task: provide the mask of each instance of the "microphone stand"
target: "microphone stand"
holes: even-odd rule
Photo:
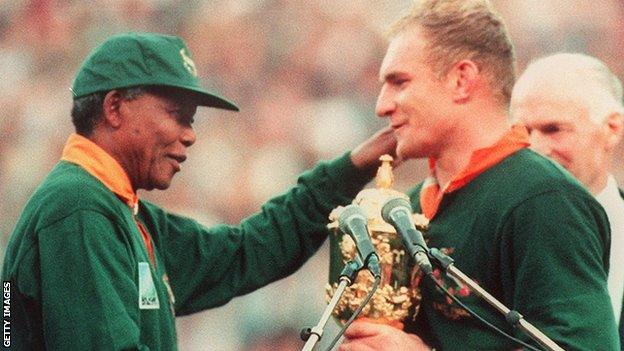
[[[482,288],[474,281],[458,269],[454,264],[454,260],[449,257],[436,248],[432,248],[428,250],[429,256],[437,261],[447,274],[457,279],[466,285],[479,296],[505,316],[506,321],[513,326],[521,330],[531,338],[547,350],[552,351],[564,351],[561,347],[531,324],[525,320],[521,314],[514,310],[511,310]]]
[[[325,325],[330,317],[332,312],[338,303],[347,286],[353,283],[359,271],[362,267],[361,263],[354,261],[348,261],[345,265],[340,275],[339,280],[340,282],[331,300],[325,309],[317,325],[312,328],[304,328],[301,332],[301,339],[307,342],[306,343],[301,351],[312,351],[317,342],[321,339]]]

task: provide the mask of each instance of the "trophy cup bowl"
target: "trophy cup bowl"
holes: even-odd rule
[[[409,200],[408,196],[390,188],[393,182],[391,163],[392,157],[386,154],[380,158],[382,163],[377,172],[376,181],[376,188],[366,189],[360,192],[353,202],[361,207],[368,216],[368,229],[371,240],[380,260],[381,272],[381,280],[378,288],[372,298],[362,311],[359,317],[374,322],[386,324],[402,329],[407,318],[415,318],[419,309],[421,297],[419,284],[422,274],[409,255],[394,227],[383,220],[381,216],[381,208],[388,199],[399,197]],[[338,206],[330,215],[330,262],[329,283],[326,296],[328,302],[336,290],[340,273],[346,262],[353,260],[357,255],[357,249],[351,237],[340,230],[337,219],[343,208]],[[361,270],[352,285],[346,288],[341,299],[332,313],[341,323],[345,323],[362,302],[372,287],[375,278],[367,270]],[[426,228],[427,221],[424,216],[415,214],[414,218],[420,230]]]

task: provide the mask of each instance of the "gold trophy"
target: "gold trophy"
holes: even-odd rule
[[[402,329],[407,318],[415,318],[418,313],[421,297],[418,286],[422,275],[410,256],[403,246],[401,238],[397,233],[394,227],[383,220],[381,214],[381,207],[390,199],[399,197],[410,201],[406,195],[391,188],[394,180],[391,163],[393,159],[387,154],[380,158],[382,163],[377,172],[375,182],[377,187],[361,191],[352,202],[364,210],[368,218],[368,229],[371,240],[379,258],[381,269],[381,280],[378,288],[370,301],[362,311],[359,318],[364,318],[370,321],[389,325]],[[356,259],[357,249],[353,239],[339,229],[338,219],[343,207],[337,207],[330,214],[329,218],[331,222],[328,226],[330,230],[330,274],[326,297],[329,302],[338,287],[338,278],[345,263]],[[375,278],[367,271],[361,270],[352,284],[346,288],[333,313],[341,323],[345,323],[362,302],[372,287]],[[418,230],[425,230],[428,223],[426,217],[414,213],[413,218]]]

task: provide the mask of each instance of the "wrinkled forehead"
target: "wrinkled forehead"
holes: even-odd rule
[[[589,111],[588,107],[581,103],[574,97],[558,94],[554,91],[550,93],[541,93],[525,94],[520,98],[513,100],[510,107],[512,119],[516,122],[519,122],[531,127],[544,124],[574,124],[590,122]]]
[[[521,76],[516,83],[512,92],[512,96],[511,103],[513,104],[537,97],[542,97],[550,99],[565,100],[577,99],[587,92],[587,85],[583,85],[582,82],[567,80],[562,77],[558,77],[551,79],[547,76],[538,76],[533,75],[529,76]]]
[[[176,107],[177,108],[188,110],[196,110],[199,102],[199,98],[196,93],[194,93],[188,90],[178,88],[159,86],[155,87],[150,87],[146,88],[147,92],[155,96],[161,100],[165,103]]]

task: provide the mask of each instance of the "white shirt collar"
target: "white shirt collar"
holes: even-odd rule
[[[617,183],[611,173],[608,177],[606,186],[601,192],[596,195],[596,199],[603,207],[608,217],[610,223],[611,235],[610,263],[608,281],[608,288],[616,318],[616,323],[619,322],[622,309],[622,305],[624,290],[624,201],[619,192]]]
[[[613,175],[609,174],[607,178],[607,182],[605,186],[595,197],[601,204],[606,203],[610,203],[613,201],[623,201],[620,195],[617,183]]]

